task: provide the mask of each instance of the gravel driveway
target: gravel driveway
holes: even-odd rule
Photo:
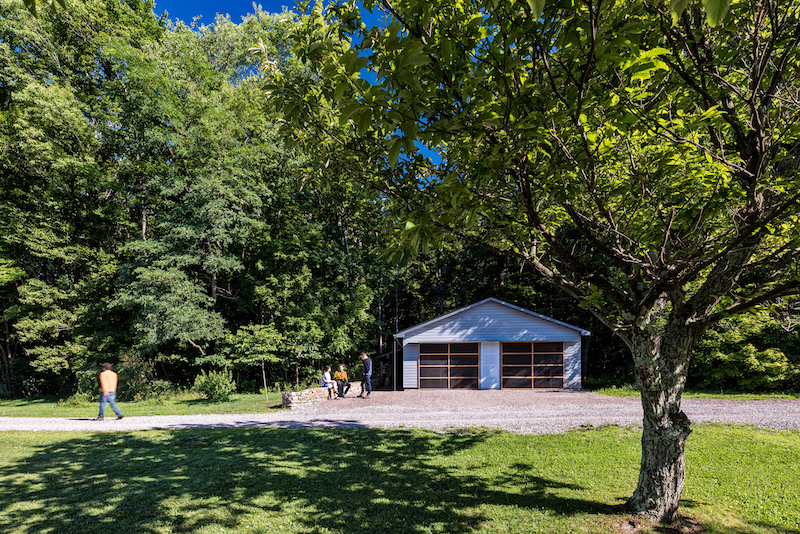
[[[124,431],[158,429],[179,429],[229,427],[356,427],[441,429],[472,426],[491,427],[524,434],[559,433],[585,425],[597,426],[607,424],[626,426],[642,423],[642,408],[638,398],[612,398],[588,392],[557,390],[408,390],[403,392],[374,392],[369,399],[350,397],[333,401],[324,401],[312,406],[291,411],[283,410],[265,414],[152,416],[130,416],[118,421],[112,417],[100,422],[85,418],[22,418],[0,417],[0,431],[18,430],[33,431]],[[800,428],[800,400],[735,401],[708,399],[684,399],[683,409],[693,422],[710,422],[748,424],[775,430]]]

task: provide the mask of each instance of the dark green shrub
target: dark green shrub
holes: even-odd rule
[[[77,399],[97,399],[99,394],[99,374],[102,369],[98,366],[94,366],[89,368],[83,369],[76,372],[77,386],[76,391],[71,395]]]
[[[766,311],[757,311],[752,313],[726,319],[708,330],[695,349],[692,357],[689,386],[702,389],[733,391],[770,391],[793,388],[800,373],[800,362],[797,361],[794,342],[797,334],[784,331]]]
[[[213,372],[207,373],[203,371],[195,378],[194,387],[195,391],[205,398],[216,401],[224,401],[229,399],[230,394],[234,392],[236,387],[231,374],[229,371]]]
[[[165,380],[154,380],[149,383],[146,391],[148,399],[162,399],[171,395],[176,391],[173,384]]]

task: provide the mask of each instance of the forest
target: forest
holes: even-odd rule
[[[32,15],[20,0],[0,0],[0,396],[91,395],[101,362],[114,362],[126,387],[120,398],[146,398],[155,388],[188,387],[201,371],[231,369],[239,391],[259,391],[264,373],[269,386],[289,387],[315,380],[323,364],[356,366],[360,350],[375,355],[392,350],[392,333],[491,296],[592,331],[584,385],[635,383],[632,358],[624,340],[572,293],[550,283],[524,258],[502,253],[490,242],[445,231],[414,243],[402,198],[365,184],[361,174],[372,160],[338,159],[319,147],[320,125],[294,117],[289,94],[307,95],[322,83],[310,48],[296,45],[312,18],[257,10],[238,23],[221,16],[208,25],[175,23],[155,14],[152,1],[86,0],[63,10]],[[693,349],[687,384],[694,389],[736,391],[800,390],[800,314],[796,297],[774,297],[739,315],[726,316],[705,330]],[[459,204],[466,227],[474,212]],[[385,159],[397,162],[393,144]],[[320,104],[320,115],[333,113]]]

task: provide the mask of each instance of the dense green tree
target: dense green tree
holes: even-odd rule
[[[0,95],[0,136],[4,142],[0,155],[0,172],[3,182],[0,194],[0,256],[9,259],[26,273],[15,282],[15,300],[4,302],[9,337],[15,340],[16,353],[11,357],[19,366],[56,383],[82,365],[91,354],[107,349],[101,303],[114,279],[117,233],[127,225],[123,216],[126,199],[118,194],[121,185],[115,172],[117,164],[102,135],[109,125],[112,102],[105,92],[106,84],[117,75],[104,48],[108,41],[107,26],[115,27],[120,38],[133,40],[160,34],[160,26],[151,13],[152,4],[137,2],[88,2],[67,13],[33,18],[19,3],[3,1],[0,6],[3,23],[0,33]],[[25,371],[28,391],[40,389],[30,372]]]
[[[748,391],[767,391],[784,388],[795,383],[800,374],[800,340],[796,332],[786,332],[767,310],[760,310],[751,314],[726,318],[707,330],[697,345],[691,364],[689,383],[707,390]]]
[[[263,112],[261,93],[256,91],[263,76],[258,56],[241,49],[247,35],[258,38],[260,52],[269,56],[268,71],[302,79],[305,69],[287,55],[285,34],[292,21],[288,15],[268,15],[258,12],[237,25],[220,16],[213,25],[191,29],[179,23],[158,41],[139,48],[123,44],[114,48],[115,56],[124,66],[118,89],[121,99],[117,120],[121,147],[125,147],[121,165],[135,187],[133,195],[141,213],[141,234],[132,236],[123,250],[130,258],[122,267],[121,288],[114,305],[130,312],[134,323],[132,337],[141,352],[158,359],[167,352],[191,363],[193,357],[181,347],[191,347],[202,362],[214,362],[215,343],[249,325],[275,329],[284,341],[272,363],[286,378],[307,379],[322,359],[340,357],[359,348],[370,335],[372,293],[367,284],[365,267],[372,244],[364,243],[363,234],[373,233],[376,194],[357,191],[320,189],[307,177],[304,155],[283,146],[274,126],[280,116]]]
[[[640,479],[629,503],[633,511],[665,522],[675,519],[685,478],[684,447],[691,425],[680,407],[692,349],[705,330],[722,319],[798,291],[800,283],[794,268],[800,255],[798,184],[800,27],[797,2],[775,0],[734,4],[723,23],[713,27],[698,6],[674,15],[662,3],[556,3],[537,10],[537,3],[436,2],[368,2],[387,13],[387,24],[371,29],[362,24],[355,3],[339,4],[330,10],[340,23],[328,23],[318,7],[299,25],[296,42],[318,74],[316,85],[275,84],[295,139],[354,163],[351,177],[395,199],[407,244],[414,249],[444,231],[528,263],[542,277],[572,295],[624,340],[631,351],[645,414]],[[723,11],[712,12],[710,22],[721,22]]]
[[[2,361],[0,369],[2,380],[0,384],[0,395],[12,395],[14,388],[15,376],[12,358],[17,351],[15,345],[17,340],[11,337],[11,323],[17,313],[11,307],[11,303],[15,301],[15,295],[13,295],[13,284],[25,276],[25,272],[11,261],[0,257],[0,310],[4,311],[0,319],[2,325],[2,332],[0,336],[0,357]]]
[[[34,19],[19,2],[3,1],[0,43],[0,119],[2,188],[0,192],[0,255],[2,262],[3,381],[16,392],[24,380],[27,392],[52,392],[74,386],[79,369],[107,360],[127,362],[137,384],[162,377],[191,383],[194,360],[218,361],[230,337],[279,329],[283,340],[263,374],[309,378],[322,360],[345,358],[368,346],[375,334],[372,298],[376,260],[373,254],[382,208],[376,194],[355,188],[325,189],[318,187],[305,155],[284,145],[277,133],[278,114],[265,112],[261,83],[275,72],[302,82],[308,70],[290,54],[287,35],[294,23],[289,13],[270,15],[259,9],[236,25],[223,16],[208,25],[166,25],[152,14],[152,2],[92,0],[60,13],[42,12]]]
[[[228,334],[224,342],[229,348],[230,359],[233,365],[259,365],[261,369],[261,376],[265,397],[267,401],[267,390],[266,363],[280,363],[280,359],[277,355],[282,345],[283,335],[272,325],[263,325],[259,324],[242,326],[235,334]]]

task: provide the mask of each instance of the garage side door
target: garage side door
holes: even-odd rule
[[[509,342],[501,344],[502,378],[502,388],[564,388],[564,342]]]
[[[428,388],[452,389],[457,388],[478,389],[479,375],[479,343],[420,343],[419,348],[419,388]]]

